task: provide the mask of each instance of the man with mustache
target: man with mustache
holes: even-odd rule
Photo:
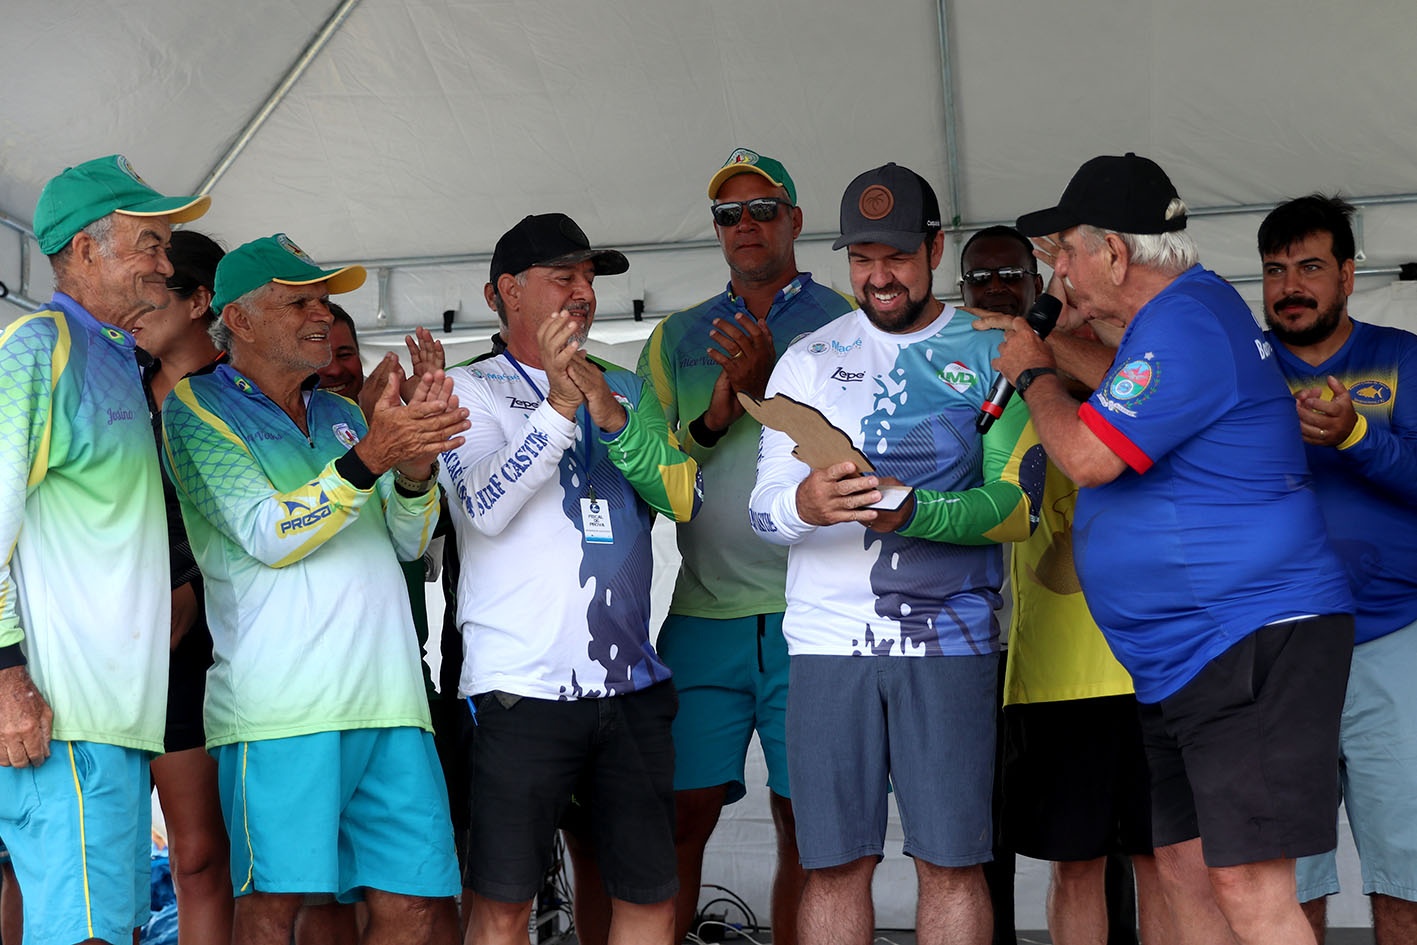
[[[1357,606],[1355,644],[1340,731],[1341,789],[1362,866],[1363,892],[1370,895],[1376,942],[1383,945],[1417,941],[1417,693],[1410,676],[1417,657],[1417,511],[1411,492],[1417,477],[1417,398],[1402,393],[1401,374],[1417,379],[1417,336],[1402,329],[1365,324],[1349,317],[1346,302],[1354,287],[1355,241],[1350,219],[1354,208],[1340,198],[1315,194],[1282,203],[1266,217],[1259,230],[1267,335],[1295,398],[1300,431],[1331,542],[1344,563]],[[1320,941],[1324,939],[1325,896],[1339,891],[1334,852],[1301,859],[1297,868],[1298,895]]]
[[[210,206],[208,196],[166,197],[151,189],[120,154],[70,167],[44,185],[33,216],[36,239],[53,266],[55,293],[49,307],[16,320],[0,336],[0,588],[0,830],[24,892],[24,936],[32,942],[127,942],[149,914],[150,756],[163,751],[170,623],[169,570],[161,477],[130,330],[142,314],[168,304],[166,280],[174,271],[166,255],[172,224],[199,218]]]
[[[724,806],[746,795],[743,764],[755,729],[767,763],[770,806],[777,835],[777,864],[772,891],[772,932],[778,945],[796,945],[796,915],[803,879],[796,846],[785,749],[787,653],[781,630],[787,549],[754,540],[743,511],[752,488],[760,428],[735,397],[740,390],[760,399],[775,361],[792,342],[853,308],[847,298],[798,270],[793,246],[803,224],[794,181],[780,161],[740,147],[714,172],[707,189],[716,232],[730,275],[725,292],[659,322],[641,354],[638,373],[654,390],[683,449],[700,463],[710,504],[707,513],[677,527],[683,561],[657,647],[674,674],[680,703],[674,726],[677,838],[680,882],[675,941],[687,934],[698,904],[704,850]]]
[[[670,436],[657,400],[636,375],[587,357],[582,347],[595,315],[595,277],[626,272],[629,263],[620,251],[592,247],[582,230],[564,213],[529,215],[497,240],[490,268],[494,307],[505,313],[505,350],[449,372],[472,421],[465,446],[444,453],[443,478],[453,515],[463,578],[458,585],[457,615],[465,652],[459,685],[469,766],[471,815],[465,884],[473,890],[467,940],[472,945],[526,945],[531,904],[554,857],[555,832],[574,800],[588,829],[606,894],[613,900],[607,941],[614,945],[672,940],[675,892],[672,723],[676,699],[671,675],[648,641],[652,509],[681,522],[694,516],[701,501],[697,466]]]
[[[803,942],[868,945],[874,932],[871,879],[883,851],[889,778],[905,830],[905,851],[915,862],[919,890],[917,924],[919,939],[981,945],[991,939],[990,901],[980,865],[992,857],[992,796],[999,632],[994,616],[1003,574],[999,543],[1028,537],[1042,484],[1043,457],[1023,434],[1027,418],[1016,399],[984,437],[974,421],[997,375],[986,367],[997,334],[973,332],[967,316],[933,298],[932,274],[945,252],[938,203],[930,184],[908,168],[890,163],[857,176],[841,199],[839,249],[846,246],[857,309],[804,337],[780,358],[766,390],[818,408],[877,468],[862,476],[852,462],[814,470],[793,456],[794,442],[780,430],[764,429],[749,515],[760,538],[789,548],[784,633],[789,649],[787,747],[800,854],[807,876],[799,918]],[[883,503],[884,489],[904,483],[915,489],[899,506]]]
[[[212,338],[231,357],[178,383],[162,409],[166,458],[195,557],[203,572],[215,662],[208,675],[205,715],[208,749],[216,756],[237,897],[233,941],[258,945],[287,945],[306,895],[368,902],[367,940],[445,945],[456,937],[457,871],[445,784],[434,748],[417,642],[399,561],[421,556],[438,514],[436,458],[442,449],[460,444],[466,418],[441,371],[425,372],[402,402],[396,376],[388,375],[368,422],[350,400],[319,389],[317,371],[330,359],[328,296],[357,289],[366,278],[362,266],[323,270],[283,233],[246,243],[225,255],[216,269],[213,308],[221,313]]]

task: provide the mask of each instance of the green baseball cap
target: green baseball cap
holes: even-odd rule
[[[797,204],[795,184],[784,166],[778,161],[745,148],[737,148],[729,156],[722,167],[713,175],[708,186],[708,197],[712,199],[716,198],[717,192],[726,180],[740,173],[754,173],[760,175],[774,185],[785,189],[789,200],[793,205]]]
[[[295,286],[326,282],[330,293],[337,294],[353,291],[364,283],[367,273],[363,266],[354,265],[332,270],[323,270],[299,247],[282,232],[246,243],[227,253],[218,264],[215,275],[212,308],[219,313],[229,303],[270,282]]]
[[[167,197],[152,189],[136,172],[129,161],[121,155],[110,155],[67,168],[44,186],[36,206],[34,218],[34,229],[42,252],[50,256],[65,248],[75,235],[88,225],[112,213],[138,217],[167,217],[170,223],[184,223],[201,217],[209,208],[211,198],[207,195]]]

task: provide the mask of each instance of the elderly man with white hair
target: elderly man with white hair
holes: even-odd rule
[[[152,189],[120,154],[70,167],[45,184],[34,213],[35,237],[53,265],[56,291],[50,305],[11,324],[0,337],[0,584],[0,836],[11,850],[24,897],[24,940],[35,943],[126,942],[148,916],[150,789],[148,759],[163,750],[170,598],[161,478],[130,330],[141,314],[168,304],[165,280],[174,272],[166,255],[172,224],[201,217],[210,203],[206,196],[166,197]]]
[[[209,749],[216,756],[237,897],[234,940],[251,945],[288,945],[298,909],[309,895],[369,902],[365,942],[449,943],[457,936],[453,895],[459,890],[447,794],[433,741],[416,637],[399,562],[421,556],[438,515],[437,454],[460,444],[467,422],[442,371],[424,372],[403,404],[396,374],[387,377],[368,424],[353,401],[318,389],[317,371],[331,359],[329,294],[352,291],[365,281],[362,267],[323,270],[282,233],[239,246],[223,258],[216,271],[213,306],[222,314],[213,336],[231,358],[179,382],[162,409],[166,456],[195,558],[203,571],[215,662],[208,676],[205,721]]]
[[[1074,527],[1077,570],[1091,612],[1133,680],[1141,707],[1152,779],[1153,840],[1176,927],[1185,941],[1222,941],[1221,915],[1241,945],[1315,942],[1295,897],[1294,858],[1334,848],[1338,725],[1354,638],[1353,607],[1343,567],[1329,546],[1293,416],[1293,401],[1270,348],[1234,288],[1198,264],[1183,204],[1165,172],[1151,160],[1131,154],[1094,158],[1079,169],[1055,207],[1022,216],[1017,225],[1026,236],[1045,237],[1040,250],[1067,284],[1076,311],[1124,327],[1116,353],[1055,333],[1046,344],[1015,318],[994,364],[1020,389],[1049,458],[1080,487]],[[1055,374],[1061,368],[1095,389],[1084,404],[1072,398]],[[1213,896],[1198,879],[1202,853]]]

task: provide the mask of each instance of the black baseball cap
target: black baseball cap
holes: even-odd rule
[[[586,260],[593,261],[596,275],[614,275],[626,272],[629,267],[628,259],[618,249],[592,248],[582,229],[567,215],[560,213],[527,215],[499,239],[494,249],[490,267],[490,280],[494,285],[503,273],[517,275],[534,266],[570,265]]]
[[[842,199],[840,213],[841,236],[832,245],[833,250],[852,244],[865,243],[884,243],[904,252],[914,252],[941,227],[939,204],[933,189],[925,179],[908,168],[889,163],[857,176],[847,188]]]
[[[1183,213],[1167,219],[1168,205],[1179,196],[1169,177],[1154,161],[1129,152],[1122,156],[1098,156],[1084,163],[1073,176],[1057,206],[1023,215],[1017,219],[1017,228],[1026,236],[1044,236],[1084,224],[1123,233],[1154,234],[1180,230],[1186,227],[1188,217]]]

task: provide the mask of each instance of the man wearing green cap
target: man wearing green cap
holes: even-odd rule
[[[356,290],[366,278],[361,266],[324,270],[282,233],[246,244],[225,255],[216,272],[213,305],[222,315],[212,334],[231,359],[181,381],[164,404],[165,459],[176,486],[192,548],[204,574],[215,660],[208,677],[205,719],[207,746],[218,759],[223,809],[232,843],[232,874],[237,896],[234,941],[286,945],[306,894],[368,900],[371,939],[397,932],[405,942],[447,942],[457,935],[452,897],[459,889],[447,795],[433,743],[416,639],[399,562],[421,556],[437,518],[436,455],[461,444],[466,418],[441,370],[423,374],[406,405],[398,398],[400,376],[389,375],[368,426],[355,403],[318,389],[316,372],[330,360],[328,295]]]
[[[0,836],[11,851],[24,896],[26,940],[38,942],[127,941],[148,916],[150,792],[148,757],[163,751],[170,597],[161,479],[129,329],[141,313],[167,304],[165,280],[173,271],[165,255],[171,224],[197,218],[208,208],[206,196],[164,197],[142,181],[125,158],[113,155],[69,168],[46,184],[36,207],[34,225],[40,247],[52,260],[56,292],[48,308],[19,319],[0,336],[0,546],[7,549],[0,576]]]
[[[771,807],[778,837],[778,868],[772,891],[774,941],[795,945],[797,904],[802,886],[786,766],[784,726],[787,686],[787,650],[781,633],[787,549],[754,540],[743,511],[754,481],[760,425],[745,413],[735,396],[740,390],[760,399],[776,359],[793,341],[853,309],[851,301],[798,270],[793,246],[803,226],[794,182],[781,162],[741,147],[733,151],[707,185],[715,231],[730,271],[726,291],[657,324],[641,355],[637,372],[654,390],[685,451],[699,462],[705,479],[705,495],[720,510],[677,525],[682,560],[668,616],[657,640],[660,652],[675,673],[681,705],[674,724],[677,852],[681,883],[676,912],[676,941],[684,939],[697,908],[704,850],[724,805],[745,797],[745,756],[755,728],[767,760]]]

